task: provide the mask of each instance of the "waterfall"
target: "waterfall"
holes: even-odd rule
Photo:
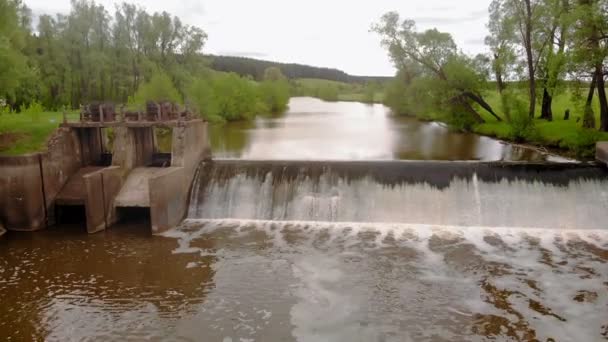
[[[381,161],[373,162],[299,161],[263,161],[219,160],[202,164],[194,182],[188,217],[192,219],[240,219],[286,221],[349,222],[373,222],[463,226],[546,228],[574,229],[603,229],[608,227],[608,172],[603,168],[590,164],[557,164],[446,162]]]

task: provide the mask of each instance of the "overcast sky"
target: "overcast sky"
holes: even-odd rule
[[[472,54],[484,51],[483,39],[486,34],[487,10],[491,0],[468,0],[464,1],[444,0],[306,0],[299,1],[273,0],[134,0],[128,2],[137,3],[151,12],[164,10],[181,18],[185,23],[200,27],[208,33],[209,39],[204,49],[205,53],[243,56],[283,62],[299,63],[340,69],[355,75],[393,75],[394,71],[385,51],[380,47],[377,35],[369,32],[370,25],[386,12],[396,10],[404,17],[415,19],[420,29],[435,28],[452,33],[457,44],[464,51]],[[69,13],[70,0],[25,0],[26,4],[37,14]],[[110,13],[114,13],[115,0],[98,0],[95,2],[103,4]]]

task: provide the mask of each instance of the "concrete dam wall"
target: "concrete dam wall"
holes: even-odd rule
[[[5,227],[12,230],[36,230],[44,228],[48,224],[52,224],[54,220],[53,202],[67,181],[80,167],[83,162],[83,156],[77,133],[67,128],[59,128],[50,139],[48,150],[44,153],[21,156],[0,156],[0,223],[4,223]]]
[[[197,168],[202,160],[210,157],[207,133],[207,123],[200,120],[180,120],[124,122],[126,121],[64,123],[51,138],[46,152],[21,156],[0,156],[0,225],[9,230],[37,230],[53,225],[64,209],[79,207],[84,209],[87,229],[91,233],[106,229],[120,219],[124,208],[148,208],[152,232],[158,233],[178,225],[187,213],[190,186]],[[156,145],[155,128],[169,129],[172,137],[171,153],[159,153]],[[108,128],[112,128],[114,135],[113,148],[108,146],[106,133]]]
[[[192,219],[234,219],[292,221],[380,222],[462,226],[553,228],[582,229],[608,229],[608,171],[602,166],[579,164],[482,163],[474,162],[411,162],[407,161],[371,162],[249,161],[223,160],[203,163],[193,186],[188,217]]]
[[[355,162],[319,161],[263,161],[229,160],[203,161],[211,158],[206,122],[199,120],[162,120],[159,113],[157,122],[138,115],[137,121],[112,121],[64,123],[51,138],[46,152],[21,156],[0,156],[0,228],[11,230],[37,230],[55,224],[65,208],[83,208],[88,232],[94,233],[112,226],[131,208],[148,210],[152,233],[160,233],[176,226],[187,216],[194,219],[221,219],[228,218],[262,220],[350,222],[393,222],[472,226],[604,229],[608,226],[608,172],[604,164],[564,164],[384,161]],[[172,141],[171,153],[159,153],[154,128],[170,129]],[[605,145],[598,146],[598,161],[604,161],[607,154]],[[114,134],[113,146],[109,148],[106,133],[110,127]]]

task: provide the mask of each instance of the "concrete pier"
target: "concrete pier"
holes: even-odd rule
[[[596,160],[608,166],[608,142],[598,142],[596,145]]]

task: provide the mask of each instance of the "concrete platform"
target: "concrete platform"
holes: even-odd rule
[[[608,166],[608,142],[598,142],[596,145],[596,160]]]
[[[58,205],[84,205],[87,197],[87,193],[84,178],[88,174],[96,172],[105,168],[101,167],[92,166],[82,168],[69,179],[57,196],[55,203]]]
[[[161,127],[170,128],[177,127],[181,125],[195,123],[204,122],[200,119],[193,119],[191,120],[177,120],[155,121],[120,121],[98,122],[72,122],[62,123],[61,126],[71,128],[95,128],[118,127],[143,128],[150,127]]]
[[[154,178],[163,173],[167,170],[167,168],[145,167],[139,167],[130,172],[115,201],[115,207],[150,207],[150,191],[149,187],[150,179]]]

